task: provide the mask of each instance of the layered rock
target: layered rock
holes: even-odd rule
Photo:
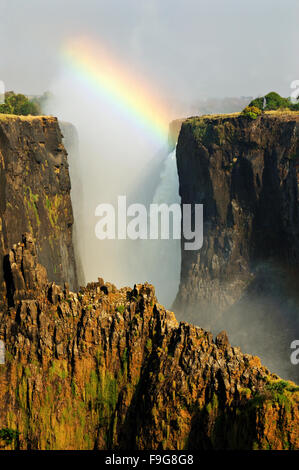
[[[12,276],[6,281],[13,292],[14,305],[0,312],[0,338],[6,344],[6,363],[0,366],[0,433],[2,447],[29,449],[299,449],[298,411],[299,389],[292,383],[283,381],[263,366],[258,358],[241,352],[239,348],[230,346],[226,333],[221,331],[214,342],[211,333],[183,322],[178,323],[173,313],[164,309],[157,301],[153,286],[146,284],[118,290],[101,279],[76,293],[69,291],[68,284],[62,288],[54,283],[47,283],[44,271],[38,263],[32,238],[27,233],[20,244],[15,246],[9,254],[7,264]]]
[[[78,287],[76,268],[72,239],[73,214],[70,197],[70,182],[66,152],[62,142],[62,136],[56,117],[25,117],[9,115],[0,115],[0,265],[0,295],[2,299],[5,294],[5,281],[2,267],[4,258],[12,245],[21,241],[23,232],[30,232],[36,239],[36,248],[39,260],[46,268],[50,279],[59,283],[66,281],[74,288]]]
[[[199,203],[204,205],[204,245],[199,251],[182,251],[181,284],[174,308],[180,317],[210,329],[215,332],[224,327],[228,329],[233,340],[249,352],[255,351],[270,365],[288,377],[299,378],[298,370],[290,362],[290,342],[299,337],[299,301],[297,288],[299,271],[299,207],[298,203],[299,113],[277,113],[264,114],[255,121],[240,115],[210,116],[189,119],[183,123],[177,146],[177,161],[182,203]]]

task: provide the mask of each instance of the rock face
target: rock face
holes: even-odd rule
[[[299,113],[268,113],[254,120],[238,115],[192,118],[183,123],[177,147],[177,161],[182,203],[200,203],[204,205],[204,244],[200,251],[182,251],[181,283],[174,307],[179,317],[217,332],[223,328],[228,329],[230,338],[248,352],[256,351],[269,366],[284,375],[299,380],[299,371],[290,362],[290,342],[299,337],[299,315],[298,286],[299,264],[299,215],[298,192],[299,150]]]
[[[5,272],[2,268],[3,261],[11,246],[21,240],[23,232],[30,232],[36,239],[36,248],[39,260],[46,268],[50,280],[60,283],[67,280],[73,288],[77,288],[77,277],[72,238],[73,215],[70,197],[70,182],[66,152],[62,142],[62,137],[56,117],[27,117],[0,115],[0,265],[0,298],[4,296],[6,291],[5,280]]]
[[[37,296],[42,293],[48,282],[47,273],[45,268],[37,262],[36,246],[31,234],[29,232],[23,236],[22,242],[14,245],[5,259],[5,278],[7,289],[7,301],[9,306],[14,306],[19,299],[31,298],[33,295]]]
[[[164,309],[157,301],[153,286],[146,284],[118,290],[101,279],[76,293],[70,292],[67,284],[63,287],[47,282],[45,270],[38,264],[34,243],[30,234],[25,234],[22,242],[13,247],[7,259],[7,269],[11,274],[7,282],[15,305],[0,312],[0,338],[6,345],[6,363],[0,366],[0,444],[3,448],[42,449],[299,449],[298,417],[299,387],[281,380],[262,366],[258,357],[240,353],[240,349],[231,346],[224,331],[219,334],[214,343],[212,335],[200,328],[176,321],[173,313]]]

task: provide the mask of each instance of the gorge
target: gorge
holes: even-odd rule
[[[40,449],[299,449],[298,417],[299,389],[293,382],[281,380],[295,376],[292,370],[286,372],[290,377],[277,373],[286,369],[276,357],[271,372],[252,351],[243,353],[237,345],[229,344],[238,339],[245,350],[257,348],[267,360],[266,351],[261,346],[263,338],[247,343],[241,333],[259,335],[261,322],[272,313],[283,337],[282,318],[287,322],[285,345],[296,331],[296,296],[298,228],[297,190],[298,114],[265,114],[253,122],[239,115],[189,118],[182,125],[176,153],[182,202],[203,203],[205,208],[204,245],[200,252],[182,252],[181,282],[174,306],[175,314],[160,304],[150,282],[119,289],[101,278],[81,288],[80,260],[73,243],[73,219],[67,158],[58,121],[51,117],[0,117],[1,185],[1,273],[0,339],[5,343],[6,361],[0,367],[0,428],[12,439],[0,439],[1,448]],[[285,291],[278,290],[283,275]],[[262,320],[254,311],[262,311]]]

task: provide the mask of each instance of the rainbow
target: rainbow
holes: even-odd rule
[[[167,142],[169,118],[167,114],[166,107],[161,104],[162,100],[156,97],[154,93],[143,79],[139,80],[128,69],[97,43],[86,38],[81,38],[67,43],[63,49],[63,55],[64,61],[74,74],[103,98],[107,100],[112,105],[136,126],[141,127],[163,143]]]

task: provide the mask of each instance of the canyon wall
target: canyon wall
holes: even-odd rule
[[[259,354],[268,366],[287,377],[298,380],[299,376],[296,366],[292,365],[290,359],[292,341],[299,338],[299,298],[298,285],[299,263],[299,215],[298,192],[299,150],[299,113],[267,113],[254,120],[241,115],[211,116],[190,118],[183,123],[177,146],[177,162],[182,203],[199,203],[204,205],[204,246],[198,251],[182,251],[181,279],[179,291],[174,306],[179,317],[209,329],[215,333],[221,329],[226,328],[231,339],[247,351]]]
[[[23,232],[31,232],[36,240],[36,247],[39,261],[46,267],[49,279],[58,283],[68,282],[72,288],[77,288],[77,280],[76,265],[72,240],[73,215],[70,194],[70,182],[66,152],[62,142],[62,136],[56,117],[25,117],[9,115],[0,115],[0,266],[0,295],[2,301],[6,294],[6,265],[8,251],[13,244],[21,241]]]
[[[0,338],[2,353],[5,345],[5,362],[0,364],[0,449],[299,449],[299,387],[269,371],[257,356],[241,352],[241,348],[231,345],[225,330],[215,336],[203,328],[180,322],[158,302],[152,284],[140,284],[120,289],[100,278],[79,290],[72,238],[73,219],[67,158],[56,118],[0,116],[0,166],[1,266]],[[273,277],[272,294],[281,295],[281,286],[285,284],[289,297],[284,297],[276,313],[272,303],[271,318],[288,310],[288,323],[294,312],[297,270],[297,118],[292,116],[266,116],[256,122],[234,117],[203,120],[192,119],[183,124],[177,152],[182,202],[203,202],[206,208],[205,244],[201,253],[183,252],[182,280],[176,304],[183,305],[182,315],[219,328],[218,318],[239,318],[240,313],[229,310],[242,299],[242,294],[260,293],[267,300],[270,273]],[[276,226],[270,210],[276,202],[280,206],[274,213],[281,218]],[[285,245],[276,253],[278,226]],[[250,321],[241,331],[252,333]],[[284,334],[285,325],[280,322],[280,336]],[[253,318],[254,308],[247,312]],[[268,242],[271,233],[274,241]]]
[[[212,334],[184,322],[178,323],[173,313],[164,309],[157,301],[153,286],[146,284],[118,290],[112,285],[100,279],[75,293],[48,281],[45,268],[38,263],[34,241],[31,234],[24,234],[23,239],[9,251],[8,264],[13,293],[14,307],[0,311],[0,338],[6,345],[6,363],[0,365],[0,447],[23,449],[185,449],[195,450],[214,449],[299,449],[298,417],[299,388],[292,383],[281,380],[262,365],[258,357],[242,353],[239,348],[230,346],[226,333],[222,332],[213,340]]]

